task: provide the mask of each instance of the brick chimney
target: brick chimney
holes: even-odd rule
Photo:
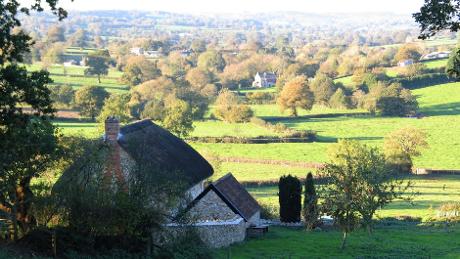
[[[116,117],[112,116],[109,116],[105,121],[105,140],[109,142],[109,143],[113,143],[116,142],[119,134],[120,126],[119,121]]]
[[[111,149],[107,161],[107,165],[105,175],[104,177],[106,182],[110,187],[111,183],[112,185],[114,178],[122,190],[126,190],[126,186],[125,181],[123,174],[120,155],[121,149],[118,143],[118,138],[120,134],[120,127],[119,120],[113,116],[109,116],[105,121],[105,140],[109,145]]]

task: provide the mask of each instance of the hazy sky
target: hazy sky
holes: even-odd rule
[[[161,0],[75,0],[71,4],[70,0],[61,0],[65,8],[71,10],[143,10],[150,11],[159,10],[186,13],[229,13],[252,12],[290,11],[313,12],[321,13],[330,12],[390,12],[405,14],[410,14],[419,10],[424,0]],[[22,0],[25,2],[31,0]]]

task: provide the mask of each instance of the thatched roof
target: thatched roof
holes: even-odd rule
[[[121,127],[118,142],[122,149],[126,151],[137,163],[144,163],[153,166],[162,171],[176,172],[183,176],[183,180],[191,184],[195,184],[209,177],[213,174],[213,168],[201,155],[190,146],[182,140],[161,127],[155,124],[150,120],[144,120]]]
[[[182,140],[149,120],[143,120],[121,127],[117,140],[119,145],[136,163],[140,167],[144,168],[140,171],[156,174],[148,179],[155,181],[155,176],[163,180],[172,180],[174,183],[183,184],[190,187],[209,177],[213,174],[213,168],[201,155],[190,146]],[[55,189],[63,187],[66,191],[68,185],[85,185],[92,178],[91,174],[103,171],[106,164],[99,162],[104,161],[108,162],[110,150],[109,146],[102,140],[98,140],[92,142],[92,147],[87,150],[81,157],[64,172],[55,185]]]

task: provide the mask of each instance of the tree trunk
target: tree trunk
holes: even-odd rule
[[[373,234],[372,229],[372,223],[368,223],[366,227],[367,229],[368,235],[371,236],[372,236],[372,232]]]
[[[32,217],[28,213],[32,203],[33,195],[32,191],[30,189],[30,184],[31,178],[28,177],[22,180],[21,180],[19,185],[16,189],[16,193],[17,203],[16,202],[17,210],[16,217],[23,233],[28,232],[30,226],[35,223],[35,219]]]
[[[342,250],[345,248],[346,242],[348,236],[348,232],[344,231],[346,232],[343,232],[343,236],[342,240],[341,249]]]
[[[15,201],[12,207],[11,219],[13,224],[13,240],[16,241],[18,240],[18,229],[17,212],[17,208],[18,200],[16,194],[15,195],[14,199]]]

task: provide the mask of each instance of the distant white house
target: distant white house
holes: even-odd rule
[[[451,53],[451,51],[442,51],[440,52],[433,52],[425,55],[421,57],[421,61],[433,60],[440,59],[444,59],[449,57]]]
[[[407,59],[405,60],[399,61],[398,64],[399,67],[404,67],[409,66],[414,64],[414,60],[412,59]]]
[[[155,50],[145,50],[144,48],[140,47],[135,47],[130,49],[130,53],[137,56],[144,56],[148,58],[158,58],[162,56],[163,54],[162,55],[161,51]]]
[[[144,51],[144,54],[142,54],[146,57],[153,58],[158,58],[162,56],[162,53],[160,51],[156,51],[150,50],[148,51]]]
[[[63,65],[66,67],[78,65],[78,62],[74,60],[68,60],[70,61],[63,62]]]
[[[255,76],[254,81],[252,85],[253,87],[262,88],[275,86],[277,81],[276,74],[271,72],[266,72],[260,73],[258,72]]]
[[[139,47],[135,47],[130,49],[130,53],[138,56],[143,55],[144,55],[144,48]]]

